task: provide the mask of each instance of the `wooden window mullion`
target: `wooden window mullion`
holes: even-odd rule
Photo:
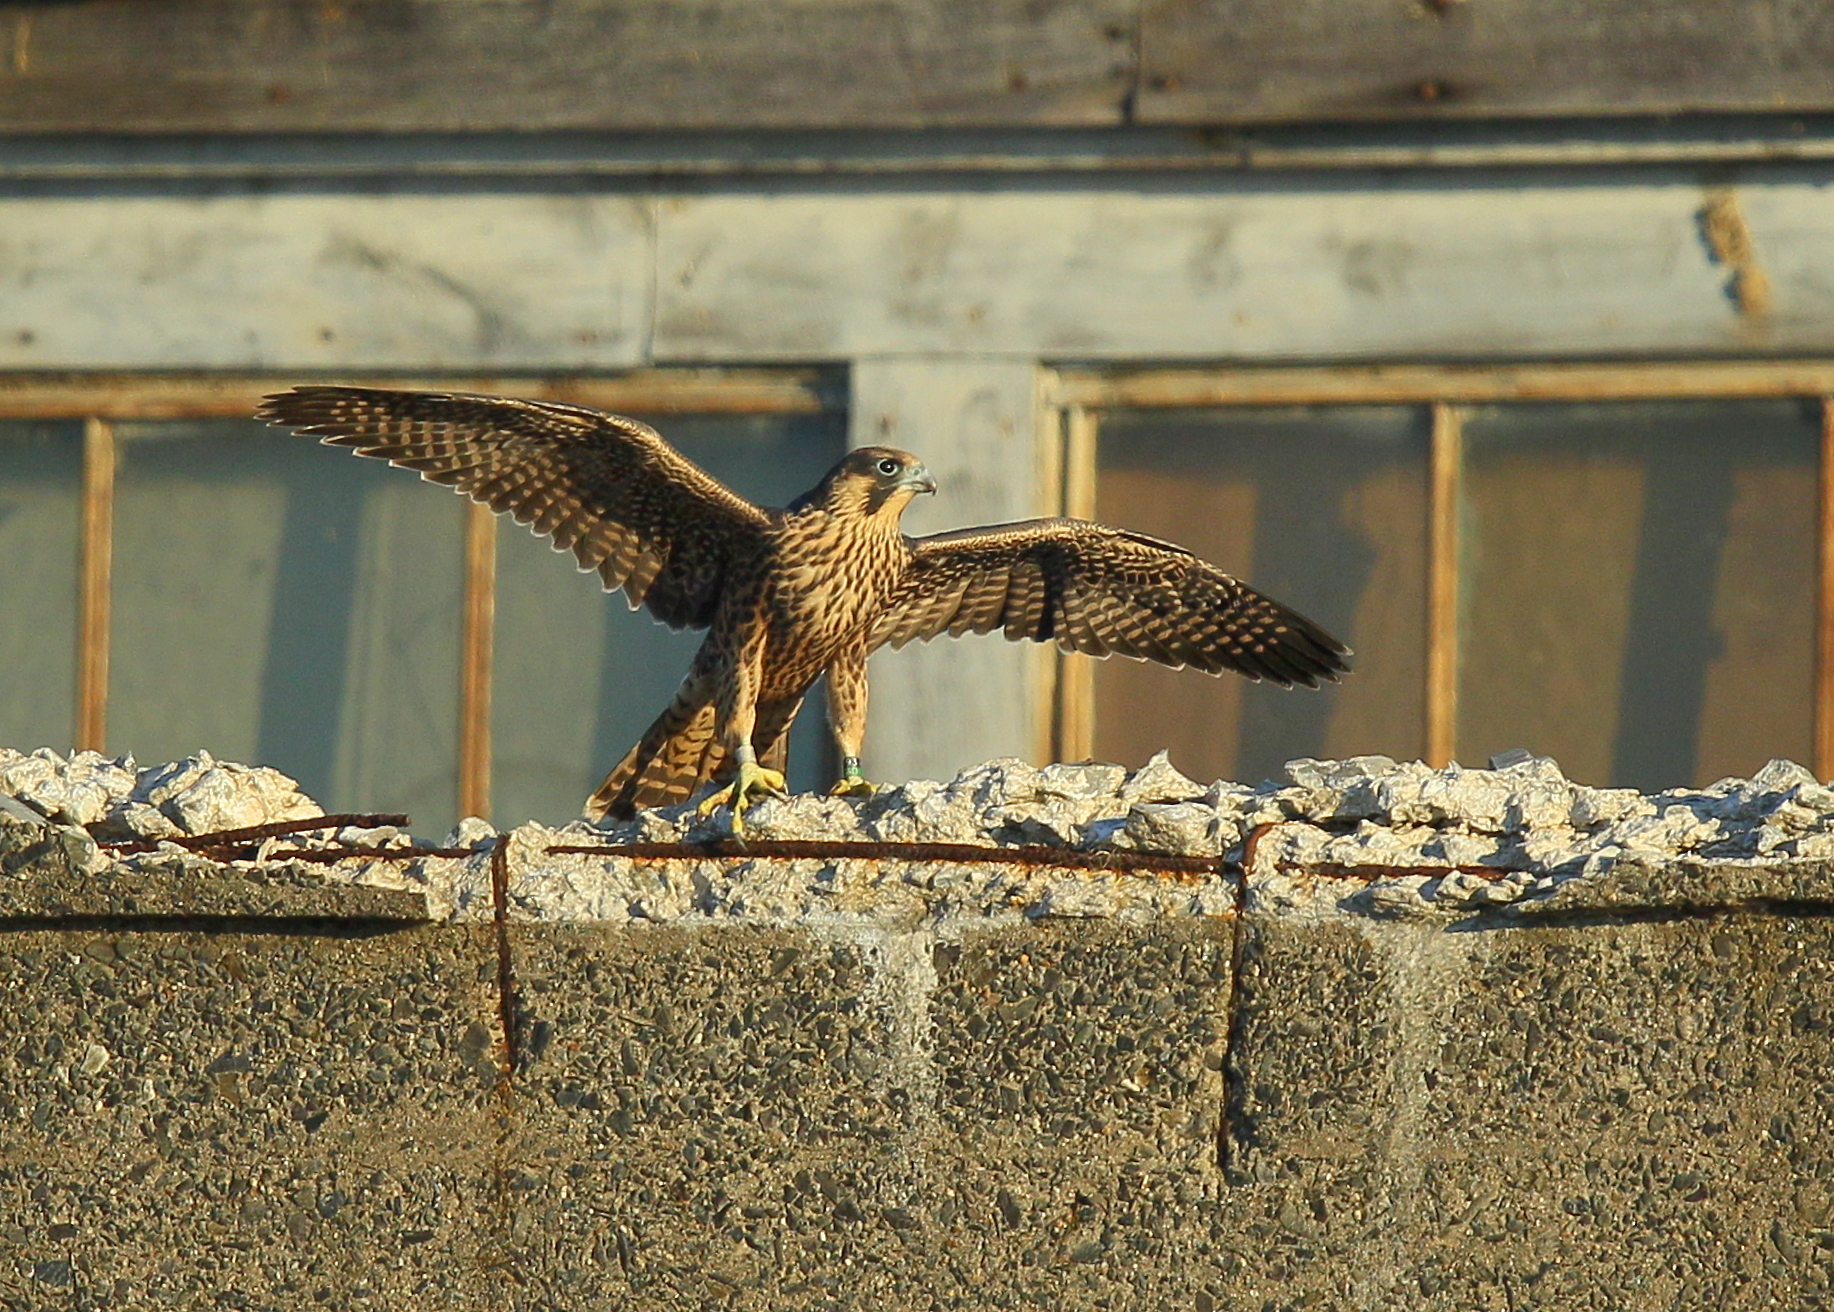
[[[471,501],[467,504],[461,655],[458,809],[461,816],[489,817],[492,761],[491,719],[495,606],[496,517],[488,507]]]
[[[1429,467],[1429,535],[1425,705],[1426,709],[1426,761],[1437,768],[1449,763],[1455,750],[1457,720],[1460,568],[1463,465],[1463,410],[1447,402],[1432,404]]]
[[[112,549],[115,482],[119,455],[113,424],[92,416],[85,421],[81,487],[76,697],[73,745],[78,750],[105,751],[110,645]]]

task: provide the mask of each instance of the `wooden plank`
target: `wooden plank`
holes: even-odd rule
[[[651,238],[645,201],[608,195],[429,190],[264,192],[260,188],[201,198],[184,194],[0,195],[0,229],[8,240],[0,266],[0,368],[39,370],[134,368],[514,371],[622,369],[641,364],[650,309]]]
[[[495,616],[497,520],[488,507],[472,501],[466,506],[464,593],[461,642],[458,756],[458,811],[460,816],[490,817],[492,756],[491,719]]]
[[[1047,510],[1037,482],[1036,368],[1004,360],[859,360],[854,366],[849,442],[855,446],[886,443],[910,449],[924,461],[940,485],[936,498],[921,498],[904,516],[906,531],[914,535],[1035,516]],[[951,777],[965,767],[996,756],[1029,757],[1040,738],[1038,681],[1044,668],[1031,644],[1014,644],[994,634],[932,641],[874,655],[871,664],[871,708],[863,758],[868,776],[882,781]]]
[[[1834,778],[1834,396],[1823,396],[1821,404],[1822,432],[1819,474],[1819,525],[1817,646],[1814,688],[1815,704],[1814,770],[1824,780]]]
[[[1433,405],[1430,445],[1427,669],[1426,708],[1426,762],[1441,768],[1453,758],[1456,748],[1459,660],[1459,588],[1461,569],[1461,529],[1463,466],[1462,412],[1456,406],[1440,403]]]
[[[1101,408],[1198,408],[1237,405],[1377,404],[1471,403],[1536,400],[1744,399],[1775,396],[1813,396],[1834,392],[1834,360],[1651,362],[1563,364],[1333,366],[1329,367],[1144,369],[1117,371],[1064,370],[1051,375],[1046,394],[1053,403]]]
[[[1474,359],[1777,356],[1834,353],[1834,291],[1822,271],[1834,265],[1834,190],[1789,177],[1739,189],[1753,247],[1769,278],[1771,314],[1756,322],[1727,293],[1729,272],[1701,236],[1706,190],[1685,179],[1601,174],[1496,187],[1445,188],[1443,177],[1421,177],[1361,186],[1185,177],[1129,186],[925,186],[867,191],[787,185],[767,193],[708,192],[668,205],[659,219],[655,359],[684,361],[819,360],[878,354],[1001,354],[1044,361]]]
[[[73,742],[78,750],[105,751],[110,662],[112,555],[115,479],[119,456],[112,424],[92,417],[85,424],[80,523],[78,622],[76,662],[76,720]]]
[[[1642,0],[1268,0],[1247,4],[1225,0],[1148,0],[1141,23],[1142,81],[1135,113],[1143,123],[1324,121],[1695,112],[1711,110],[1823,110],[1834,104],[1834,29],[1825,7],[1805,0],[1755,6],[1744,0],[1693,0],[1653,5]]]
[[[1788,0],[1755,8],[1741,0],[1656,5],[1640,0],[1158,0],[1140,7],[1117,0],[882,0],[858,5],[841,0],[551,0],[536,7],[518,0],[79,0],[73,3],[0,3],[0,130],[8,132],[384,132],[976,126],[1113,126],[1128,122],[1198,124],[1736,111],[1818,111],[1834,106],[1834,26],[1811,0]]]
[[[1110,125],[1121,122],[1133,80],[1133,6],[1120,0],[882,0],[861,4],[840,0],[569,0],[351,0],[334,5],[311,0],[89,0],[66,4],[0,3],[0,121],[6,132],[335,132],[861,126],[1005,123]]]
[[[838,380],[828,371],[805,368],[776,370],[716,369],[644,369],[612,377],[497,375],[376,375],[360,372],[327,376],[276,373],[262,376],[95,374],[0,374],[0,418],[46,420],[93,416],[115,420],[141,420],[250,417],[260,397],[298,382],[317,381],[352,383],[389,388],[474,392],[560,401],[613,411],[646,415],[819,413],[839,409],[845,401]]]
[[[1751,248],[1768,281],[1770,314],[1754,320],[1726,293],[1730,272],[1701,235],[1706,190],[1685,178],[1604,174],[1450,191],[1433,175],[1358,186],[1188,176],[1096,186],[1060,181],[1007,188],[956,181],[867,189],[813,183],[615,196],[444,191],[380,195],[280,188],[263,195],[0,196],[0,371],[205,369],[230,373],[318,372],[595,373],[659,364],[828,363],[867,356],[1000,355],[1021,361],[1477,359],[1834,355],[1834,190],[1786,173],[1738,190]]]

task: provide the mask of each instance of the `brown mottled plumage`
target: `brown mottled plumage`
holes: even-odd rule
[[[898,522],[913,496],[936,487],[916,458],[885,446],[855,450],[787,510],[764,510],[730,492],[640,422],[571,405],[482,396],[305,385],[263,400],[260,417],[423,473],[542,533],[669,626],[710,630],[673,702],[586,803],[593,817],[685,800],[702,782],[738,777],[715,801],[731,800],[737,830],[748,794],[781,786],[788,730],[811,683],[828,676],[831,724],[848,769],[836,791],[864,790],[857,765],[866,714],[866,657],[877,646],[999,628],[1012,640],[1054,641],[1065,650],[1130,657],[1311,687],[1344,673],[1349,650],[1317,626],[1172,543],[1075,519],[1042,519],[907,539]]]

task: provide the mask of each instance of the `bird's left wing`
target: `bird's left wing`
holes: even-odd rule
[[[633,606],[644,604],[670,627],[705,627],[711,622],[722,584],[732,564],[760,548],[768,513],[727,489],[639,421],[569,404],[479,395],[307,385],[264,398],[257,416],[423,474],[523,523],[575,555],[582,569],[597,570],[607,589],[622,587]]]
[[[912,539],[908,572],[871,637],[872,646],[1001,629],[1010,640],[1055,641],[1061,648],[1100,657],[1115,653],[1176,668],[1188,666],[1212,673],[1231,670],[1286,686],[1313,686],[1347,672],[1349,649],[1318,626],[1173,543],[1084,521],[1062,518],[1033,520]]]

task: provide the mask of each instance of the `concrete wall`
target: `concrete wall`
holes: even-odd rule
[[[13,847],[0,914],[0,1233],[0,1307],[885,1308],[1592,1308],[1816,1306],[1829,1297],[1834,1247],[1828,1034],[1834,1019],[1834,877],[1824,865],[1624,867],[1490,917],[1378,919],[1356,912],[1355,883],[1290,876],[1248,888],[1240,916],[876,923],[654,925],[426,923],[415,894],[319,885],[306,871],[239,872],[177,857],[120,877],[80,874],[60,849]]]

